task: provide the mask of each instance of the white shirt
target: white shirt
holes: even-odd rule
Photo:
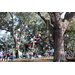
[[[65,55],[67,53],[65,50]]]
[[[50,46],[48,47],[49,49],[50,51]]]
[[[2,56],[3,50],[1,53],[0,51],[0,56]]]

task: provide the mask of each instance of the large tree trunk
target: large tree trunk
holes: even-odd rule
[[[63,24],[61,20],[60,21],[60,17],[59,13],[56,13],[56,23],[57,21],[56,25],[55,34],[55,38],[54,51],[55,49],[54,54],[54,61],[62,62],[65,61],[65,56],[64,49],[64,45],[63,34],[64,36],[63,31]]]
[[[62,28],[61,28],[55,31],[55,38],[54,51],[55,49],[54,54],[54,61],[62,62],[65,61],[64,46],[64,42],[62,32]]]

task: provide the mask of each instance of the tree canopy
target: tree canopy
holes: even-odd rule
[[[75,12],[66,12],[63,19],[61,16],[63,12],[35,12],[37,13],[31,12],[5,12],[7,13],[2,13],[0,14],[1,18],[0,25],[1,23],[0,28],[0,29],[5,30],[10,32],[14,40],[15,44],[15,48],[18,50],[22,40],[25,35],[27,35],[25,36],[30,38],[24,38],[28,41],[32,36],[33,38],[34,34],[35,36],[38,29],[40,31],[42,36],[41,39],[42,42],[40,42],[40,47],[42,47],[43,46],[44,48],[47,43],[46,36],[50,37],[50,33],[52,35],[53,45],[55,51],[54,52],[54,60],[57,61],[63,61],[65,57],[64,52],[64,41],[65,39],[65,48],[67,44],[69,46],[70,46],[70,44],[67,43],[70,43],[70,42],[66,42],[69,39],[73,40],[71,42],[71,44],[72,46],[74,44],[72,35],[75,33],[74,30],[75,32],[75,27],[74,25],[75,21],[71,19],[75,18],[73,17],[75,14]],[[28,26],[28,29],[26,29],[26,26]],[[30,36],[28,35],[29,33],[30,35]],[[47,34],[48,32],[48,36]],[[68,37],[69,36],[71,37]]]

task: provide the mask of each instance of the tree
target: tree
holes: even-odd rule
[[[48,13],[50,17],[49,21],[46,17],[45,17],[43,13],[39,12],[38,11],[38,15],[43,19],[46,24],[47,24],[47,19],[49,23],[48,27],[49,29],[49,30],[52,35],[52,37],[54,41],[54,61],[56,61],[60,62],[65,61],[64,47],[64,43],[63,36],[71,20],[75,13],[75,12],[66,12],[66,13],[63,20],[61,17],[62,12],[48,12]]]
[[[4,48],[3,49],[7,47],[9,49],[13,47],[14,47],[15,43],[14,45],[14,41],[12,37],[8,35],[4,34],[3,33],[3,37],[0,38],[0,43],[4,45],[0,46],[0,48]]]
[[[21,41],[23,37],[23,34],[25,37],[25,31],[24,33],[25,27],[26,26],[34,20],[35,13],[29,12],[30,13],[24,12],[8,12],[6,17],[2,19],[4,20],[1,21],[0,29],[5,30],[11,33],[12,36],[14,40],[15,46],[15,50],[19,50],[19,48]]]
[[[74,36],[75,38],[75,19],[74,19],[72,20],[71,21],[64,35],[64,42],[65,50],[70,51],[70,50],[74,50],[75,48],[75,41],[74,43],[75,39]],[[73,16],[73,18],[74,18],[74,17]],[[68,40],[68,41],[67,42],[67,40]]]
[[[28,33],[29,34],[25,36],[27,36],[26,42],[27,41],[32,38],[34,38],[32,37],[37,35],[34,35],[37,34],[38,30],[41,35],[41,39],[39,44],[37,45],[35,45],[35,49],[41,50],[41,51],[45,52],[47,50],[49,42],[48,44],[49,41],[48,40],[49,36],[50,38],[49,30],[48,30],[46,25],[44,21],[37,15],[37,16],[36,20],[28,25],[29,26],[28,29],[30,30],[26,30],[25,29],[25,33],[27,31]],[[37,29],[35,29],[35,27],[37,24]],[[35,33],[35,30],[37,30],[37,32]],[[30,31],[30,34],[29,32]]]
[[[0,12],[0,21],[4,20],[3,19],[7,14],[7,12]]]
[[[41,22],[38,26],[38,29],[41,35],[41,39],[39,45],[42,51],[45,52],[48,48],[49,43],[48,39],[50,36],[49,30],[48,30],[46,25],[44,21],[41,20]]]

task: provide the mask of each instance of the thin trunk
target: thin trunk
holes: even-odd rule
[[[15,50],[19,50],[19,48],[21,41],[17,41],[16,36],[15,38],[15,34],[12,34],[12,35],[14,39],[15,46]]]
[[[15,50],[19,50],[20,42],[16,42],[15,45]]]

